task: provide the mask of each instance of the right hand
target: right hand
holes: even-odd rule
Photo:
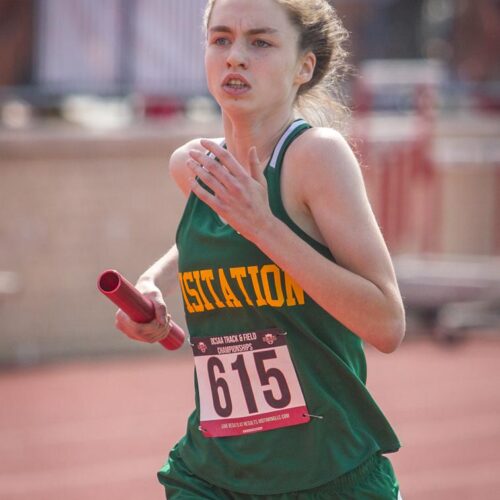
[[[135,286],[142,294],[150,299],[153,303],[155,311],[155,318],[149,323],[138,323],[134,321],[124,312],[120,309],[116,312],[115,319],[115,327],[133,340],[150,343],[159,342],[167,337],[170,327],[170,318],[160,289],[153,283],[149,281],[140,281]]]

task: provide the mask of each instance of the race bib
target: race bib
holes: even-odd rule
[[[200,401],[200,429],[205,437],[221,437],[242,435],[307,423],[310,419],[305,402],[286,342],[286,333],[277,329],[192,339]]]

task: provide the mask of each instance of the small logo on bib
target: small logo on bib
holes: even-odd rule
[[[201,341],[197,343],[196,346],[199,351],[204,354],[207,350],[208,349],[207,345],[203,342],[202,343]]]
[[[262,341],[271,346],[276,342],[277,338],[278,337],[274,334],[272,333],[268,333],[264,335]]]

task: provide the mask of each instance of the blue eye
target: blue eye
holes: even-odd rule
[[[271,46],[271,44],[264,40],[260,40],[258,39],[253,42],[255,46],[259,47],[260,48],[266,48]]]
[[[217,37],[213,42],[215,45],[224,46],[228,44],[229,44],[229,42],[228,38],[222,37]]]

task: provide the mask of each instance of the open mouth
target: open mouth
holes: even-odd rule
[[[224,86],[232,89],[239,90],[249,88],[249,85],[242,81],[238,79],[229,79],[224,85]]]
[[[231,95],[237,96],[246,93],[251,87],[247,81],[241,76],[237,74],[227,75],[223,82],[222,86],[225,91],[226,92]]]

